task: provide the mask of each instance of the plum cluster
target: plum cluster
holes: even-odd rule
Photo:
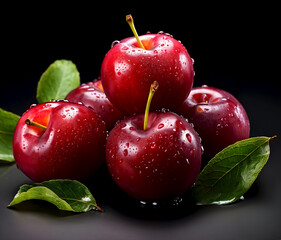
[[[24,113],[16,127],[13,143],[14,156],[18,166],[25,174],[36,182],[57,178],[84,179],[90,177],[105,161],[109,172],[116,184],[130,196],[143,201],[156,201],[170,197],[180,196],[193,186],[200,172],[202,156],[207,161],[224,148],[235,142],[249,137],[249,121],[245,110],[236,98],[228,92],[212,87],[205,86],[193,88],[194,76],[193,61],[183,44],[167,34],[159,33],[127,38],[113,45],[104,58],[101,68],[101,78],[82,85],[68,94],[66,101],[43,103],[33,107]]]

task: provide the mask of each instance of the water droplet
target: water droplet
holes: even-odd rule
[[[191,143],[192,139],[191,135],[188,133],[186,135],[187,140]]]
[[[195,150],[193,147],[190,151],[190,155],[192,156],[194,154]]]
[[[30,107],[31,108],[35,107],[37,104],[31,104]]]
[[[139,137],[135,140],[138,142],[142,139]]]
[[[189,164],[190,164],[189,160],[187,159],[186,158],[186,163]]]
[[[113,47],[119,43],[121,42],[118,40],[116,40],[112,42],[111,47],[112,48]]]
[[[156,34],[161,34],[172,37],[174,36],[170,34],[163,31],[160,31]]]
[[[173,201],[172,205],[174,206],[178,206],[180,204],[182,204],[180,203],[184,200],[180,197],[176,197]]]
[[[158,129],[161,129],[165,126],[163,125],[165,124],[161,123],[158,125]]]
[[[129,49],[128,46],[124,46],[120,49],[125,51]]]
[[[205,150],[204,149],[203,145],[201,145],[201,150],[202,154],[203,154]]]
[[[125,128],[127,126],[126,123],[121,123],[120,126],[121,128]]]
[[[64,99],[59,99],[54,102],[70,102],[68,100]]]
[[[124,149],[123,153],[125,157],[128,155],[128,150],[126,149]]]
[[[154,142],[153,141],[150,147],[151,149],[155,149],[156,147],[156,143]]]
[[[166,113],[164,112],[169,112],[170,110],[166,108],[161,108],[160,112]]]
[[[200,102],[203,103],[208,103],[209,98],[208,95],[203,93],[200,97]]]

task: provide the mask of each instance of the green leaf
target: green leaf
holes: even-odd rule
[[[39,103],[46,102],[53,100],[64,99],[70,91],[76,88],[80,85],[80,76],[75,64],[68,60],[58,60],[51,64],[48,68],[43,74],[40,79],[38,83],[37,92],[37,99]]]
[[[58,209],[67,211],[80,212],[86,212],[95,209],[102,211],[102,209],[98,207],[94,198],[91,193],[86,186],[79,182],[75,180],[51,180],[40,183],[36,183],[33,185],[23,185],[15,196],[12,202],[7,206],[10,207],[27,200],[42,200],[47,201],[55,205]]]
[[[10,162],[14,162],[14,160],[12,148],[12,144],[13,134],[17,123],[20,117],[10,112],[8,112],[0,108],[0,161]]]
[[[265,137],[254,137],[256,138],[251,138],[237,142],[229,146],[220,152],[212,159],[209,162],[201,172],[192,191],[193,196],[198,204],[206,205],[209,204],[219,204],[217,205],[228,204],[234,202],[241,198],[246,191],[250,188],[268,159],[270,153],[269,140],[273,138]]]

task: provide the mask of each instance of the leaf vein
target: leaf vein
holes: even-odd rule
[[[94,206],[96,208],[100,211],[103,211],[99,206],[90,202],[85,201],[78,199],[70,198],[62,197],[63,200],[66,200],[79,202],[90,205],[90,206]]]
[[[0,134],[9,135],[13,136],[11,135],[13,135],[13,132],[9,131],[0,130]]]

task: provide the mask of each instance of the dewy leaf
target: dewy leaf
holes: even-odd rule
[[[42,200],[47,201],[55,205],[58,209],[63,210],[77,212],[86,212],[95,209],[102,211],[102,209],[98,207],[94,198],[91,193],[86,186],[79,182],[75,180],[51,180],[40,183],[37,183],[33,185],[23,185],[15,196],[13,200],[8,207],[10,207],[27,200]]]
[[[37,92],[37,100],[39,103],[46,102],[53,100],[64,99],[70,91],[76,88],[80,85],[80,76],[75,64],[68,60],[58,60],[51,64],[48,68],[43,74],[40,79],[38,83]]]
[[[37,186],[39,187],[33,187],[29,185],[23,185],[20,189],[18,193],[16,195],[14,199],[10,204],[9,207],[17,204],[23,201],[30,200],[34,200],[34,199],[47,201],[53,204],[59,209],[69,211],[73,211],[73,210],[69,204],[65,201],[57,196],[54,192],[49,189],[45,187]]]
[[[10,162],[14,162],[14,160],[12,148],[12,144],[13,134],[17,123],[20,117],[19,116],[12,113],[6,111],[0,108],[0,163],[1,161]]]
[[[218,205],[231,203],[241,198],[246,191],[250,188],[268,159],[270,154],[269,141],[272,138],[266,137],[254,137],[256,138],[251,138],[237,142],[229,146],[220,152],[212,159],[208,163],[199,175],[198,180],[197,180],[193,189],[193,196],[198,204],[218,204]]]

